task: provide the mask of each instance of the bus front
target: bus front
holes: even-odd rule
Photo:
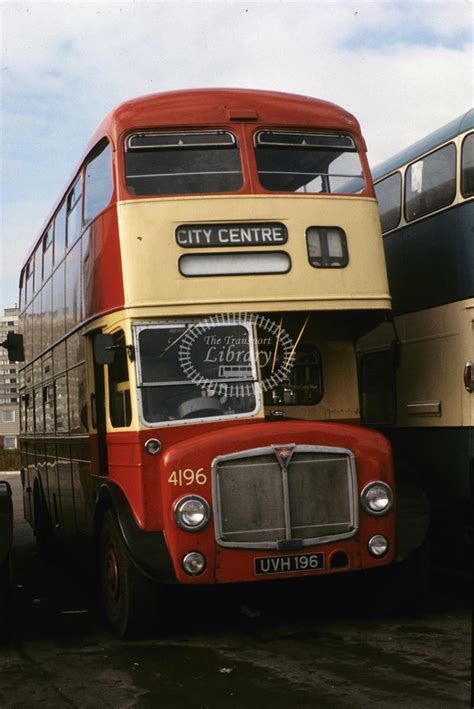
[[[117,210],[125,306],[94,321],[89,332],[96,342],[96,358],[91,377],[105,396],[105,410],[97,409],[97,466],[106,465],[107,474],[97,475],[101,514],[111,505],[121,536],[106,530],[101,541],[104,596],[110,620],[123,630],[140,604],[121,597],[119,577],[133,572],[121,566],[122,546],[145,580],[191,584],[242,582],[351,571],[386,565],[395,558],[395,517],[393,468],[390,448],[383,436],[360,425],[355,340],[385,318],[390,305],[376,203],[357,122],[335,106],[307,99],[257,92],[198,92],[200,112],[190,128],[193,92],[181,99],[187,128],[170,124],[180,113],[176,101],[161,114],[153,111],[153,101],[123,111],[118,157],[119,191]],[[217,98],[227,107],[216,117]]]

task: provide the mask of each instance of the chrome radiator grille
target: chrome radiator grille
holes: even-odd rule
[[[357,491],[355,463],[352,453],[345,449],[292,445],[292,458],[287,466],[282,465],[273,447],[255,449],[217,458],[213,465],[214,506],[217,541],[224,546],[267,548],[277,548],[292,540],[300,540],[301,546],[352,536],[355,532],[357,524]]]

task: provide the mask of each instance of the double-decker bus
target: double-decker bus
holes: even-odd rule
[[[440,566],[466,566],[473,541],[472,508],[474,489],[474,341],[473,337],[474,295],[474,110],[470,110],[374,169],[373,174],[381,219],[395,327],[382,326],[361,342],[362,366],[364,413],[367,422],[381,425],[392,443],[394,450],[429,497],[431,512],[431,545]]]
[[[222,89],[169,92],[131,100],[114,109],[99,127],[23,265],[20,283],[21,319],[26,358],[21,370],[22,470],[25,513],[42,548],[57,540],[93,545],[98,554],[103,600],[110,624],[121,637],[138,631],[158,608],[162,583],[215,584],[348,572],[388,565],[396,556],[393,466],[389,444],[381,434],[360,426],[355,340],[387,317],[390,305],[379,219],[364,143],[357,120],[345,110],[322,100],[274,92]]]

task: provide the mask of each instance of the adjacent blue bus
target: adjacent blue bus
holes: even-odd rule
[[[472,109],[375,168],[373,174],[381,221],[394,317],[393,323],[383,325],[362,340],[359,347],[363,414],[365,421],[383,429],[390,439],[406,479],[422,487],[430,501],[431,535],[441,565],[464,564],[469,557],[465,551],[473,542],[472,504],[474,495],[474,127],[474,113]]]

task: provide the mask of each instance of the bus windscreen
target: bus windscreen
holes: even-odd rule
[[[261,185],[266,189],[272,191],[315,193],[355,193],[365,189],[365,181],[359,156],[353,139],[346,135],[329,135],[319,133],[262,131],[255,136],[255,151],[258,173]]]

